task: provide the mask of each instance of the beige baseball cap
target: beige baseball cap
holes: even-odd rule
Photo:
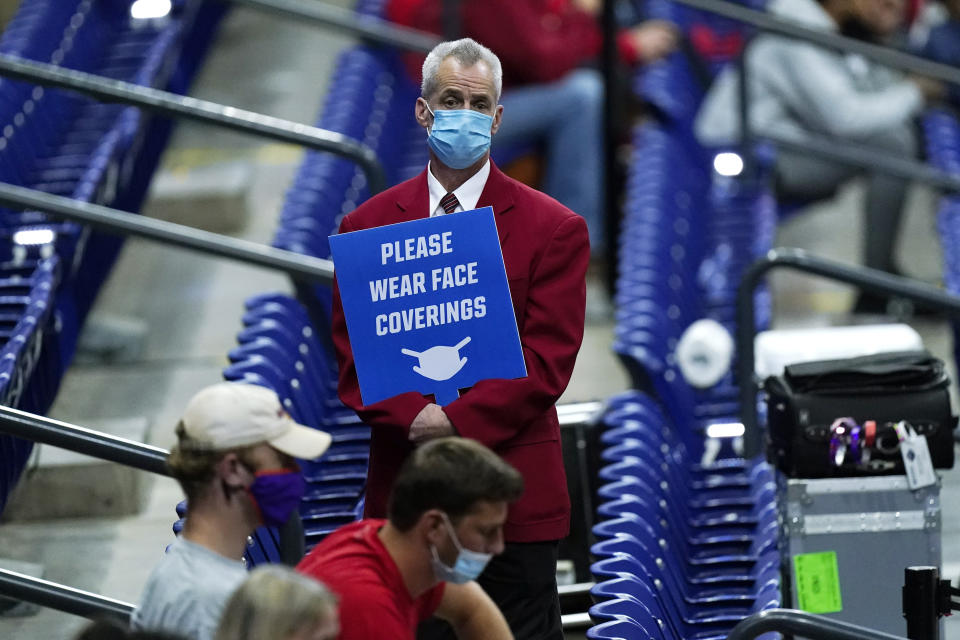
[[[331,444],[331,436],[325,432],[296,423],[285,410],[275,392],[265,387],[237,382],[222,382],[202,389],[189,401],[182,418],[185,435],[196,445],[213,450],[224,450],[249,446],[265,442],[281,452],[302,459],[314,459],[324,453]]]

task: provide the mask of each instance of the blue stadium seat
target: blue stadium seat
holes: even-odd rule
[[[119,249],[120,240],[74,223],[56,221],[39,212],[0,209],[0,361],[0,384],[3,404],[45,414],[56,394],[61,377],[71,361],[80,327]],[[139,110],[97,102],[66,91],[49,89],[0,78],[0,181],[135,212],[140,205],[169,132],[169,123],[144,118]],[[183,1],[163,23],[133,24],[128,0],[23,0],[0,38],[2,53],[156,87],[180,89],[192,76],[224,7],[193,0]],[[0,509],[20,474],[32,443],[0,436]],[[187,49],[194,55],[180,57]]]

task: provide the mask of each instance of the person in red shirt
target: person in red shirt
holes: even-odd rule
[[[403,465],[391,493],[387,520],[365,519],[339,528],[309,553],[296,569],[321,581],[339,597],[340,640],[414,640],[418,624],[434,616],[447,621],[461,640],[502,640],[514,638],[501,612],[475,581],[492,556],[504,551],[503,530],[509,503],[515,501],[523,492],[523,479],[519,472],[484,446],[470,439],[452,437],[435,439],[415,450]]]

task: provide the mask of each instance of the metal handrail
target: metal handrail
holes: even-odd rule
[[[755,340],[756,326],[754,292],[769,270],[784,268],[854,285],[867,292],[897,296],[960,316],[960,298],[930,285],[875,269],[840,262],[812,255],[801,249],[789,248],[778,248],[770,251],[746,270],[737,292],[736,304],[737,380],[739,386],[741,419],[744,426],[744,457],[749,459],[762,452],[761,434],[758,425],[756,401],[757,387],[755,376]]]
[[[14,436],[106,460],[161,475],[170,476],[169,470],[166,465],[167,450],[72,424],[4,406],[0,406],[0,432]]]
[[[132,604],[38,578],[7,570],[0,569],[0,594],[5,596],[72,614],[89,618],[110,617],[124,623],[128,622],[134,609]]]
[[[922,182],[939,189],[950,192],[960,192],[960,177],[915,160],[908,160],[877,153],[875,149],[850,143],[839,145],[828,139],[811,135],[802,140],[787,137],[780,134],[769,132],[756,135],[774,143],[777,147],[801,153],[817,155],[828,160],[859,167],[869,167],[897,177]]]
[[[318,25],[332,27],[356,35],[365,41],[420,52],[428,52],[441,41],[436,35],[422,31],[397,25],[388,21],[369,16],[361,16],[351,10],[316,1],[306,2],[302,0],[224,0],[231,3],[263,11],[272,14]]]
[[[913,72],[955,84],[960,84],[960,69],[887,47],[873,44],[833,33],[816,30],[777,17],[765,12],[752,9],[724,0],[673,0],[674,2],[720,15],[753,26],[762,31],[790,38],[809,41],[830,49],[856,53],[875,60],[885,65]]]
[[[201,122],[248,134],[342,155],[356,162],[365,173],[371,194],[377,193],[386,187],[386,179],[383,168],[373,149],[343,134],[259,113],[131,83],[0,53],[0,75],[36,84],[78,92],[104,101],[131,105],[166,116]]]
[[[157,474],[170,476],[166,466],[167,450],[62,421],[0,405],[0,432],[128,466]],[[601,407],[600,403],[576,403],[558,406],[559,414],[569,416],[564,424],[584,421],[594,418]],[[584,583],[560,587],[561,594],[581,594],[589,591],[593,583]]]
[[[797,610],[785,609],[770,609],[752,615],[739,622],[727,636],[727,640],[751,640],[766,632],[783,632],[812,640],[905,640],[904,638],[842,621]]]
[[[43,211],[53,216],[86,224],[122,235],[138,237],[164,244],[284,272],[297,280],[332,283],[334,270],[332,261],[275,248],[270,246],[169,222],[137,215],[100,205],[76,200],[6,183],[0,182],[0,205],[16,209]]]

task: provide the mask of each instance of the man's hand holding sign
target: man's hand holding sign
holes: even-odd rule
[[[504,529],[505,551],[491,561],[477,581],[501,608],[516,638],[562,639],[555,579],[558,540],[568,534],[570,513],[555,404],[567,385],[582,341],[589,242],[585,220],[550,198],[502,174],[488,158],[490,138],[500,126],[500,67],[495,55],[468,39],[439,45],[425,61],[422,97],[417,100],[414,117],[429,133],[430,165],[418,176],[371,198],[343,219],[339,235],[331,238],[337,273],[333,304],[332,333],[340,367],[338,394],[372,429],[365,512],[368,517],[386,516],[391,483],[415,445],[439,436],[455,435],[480,441],[521,472],[526,487],[521,498],[510,507]],[[430,630],[419,638],[447,638],[446,632]]]

